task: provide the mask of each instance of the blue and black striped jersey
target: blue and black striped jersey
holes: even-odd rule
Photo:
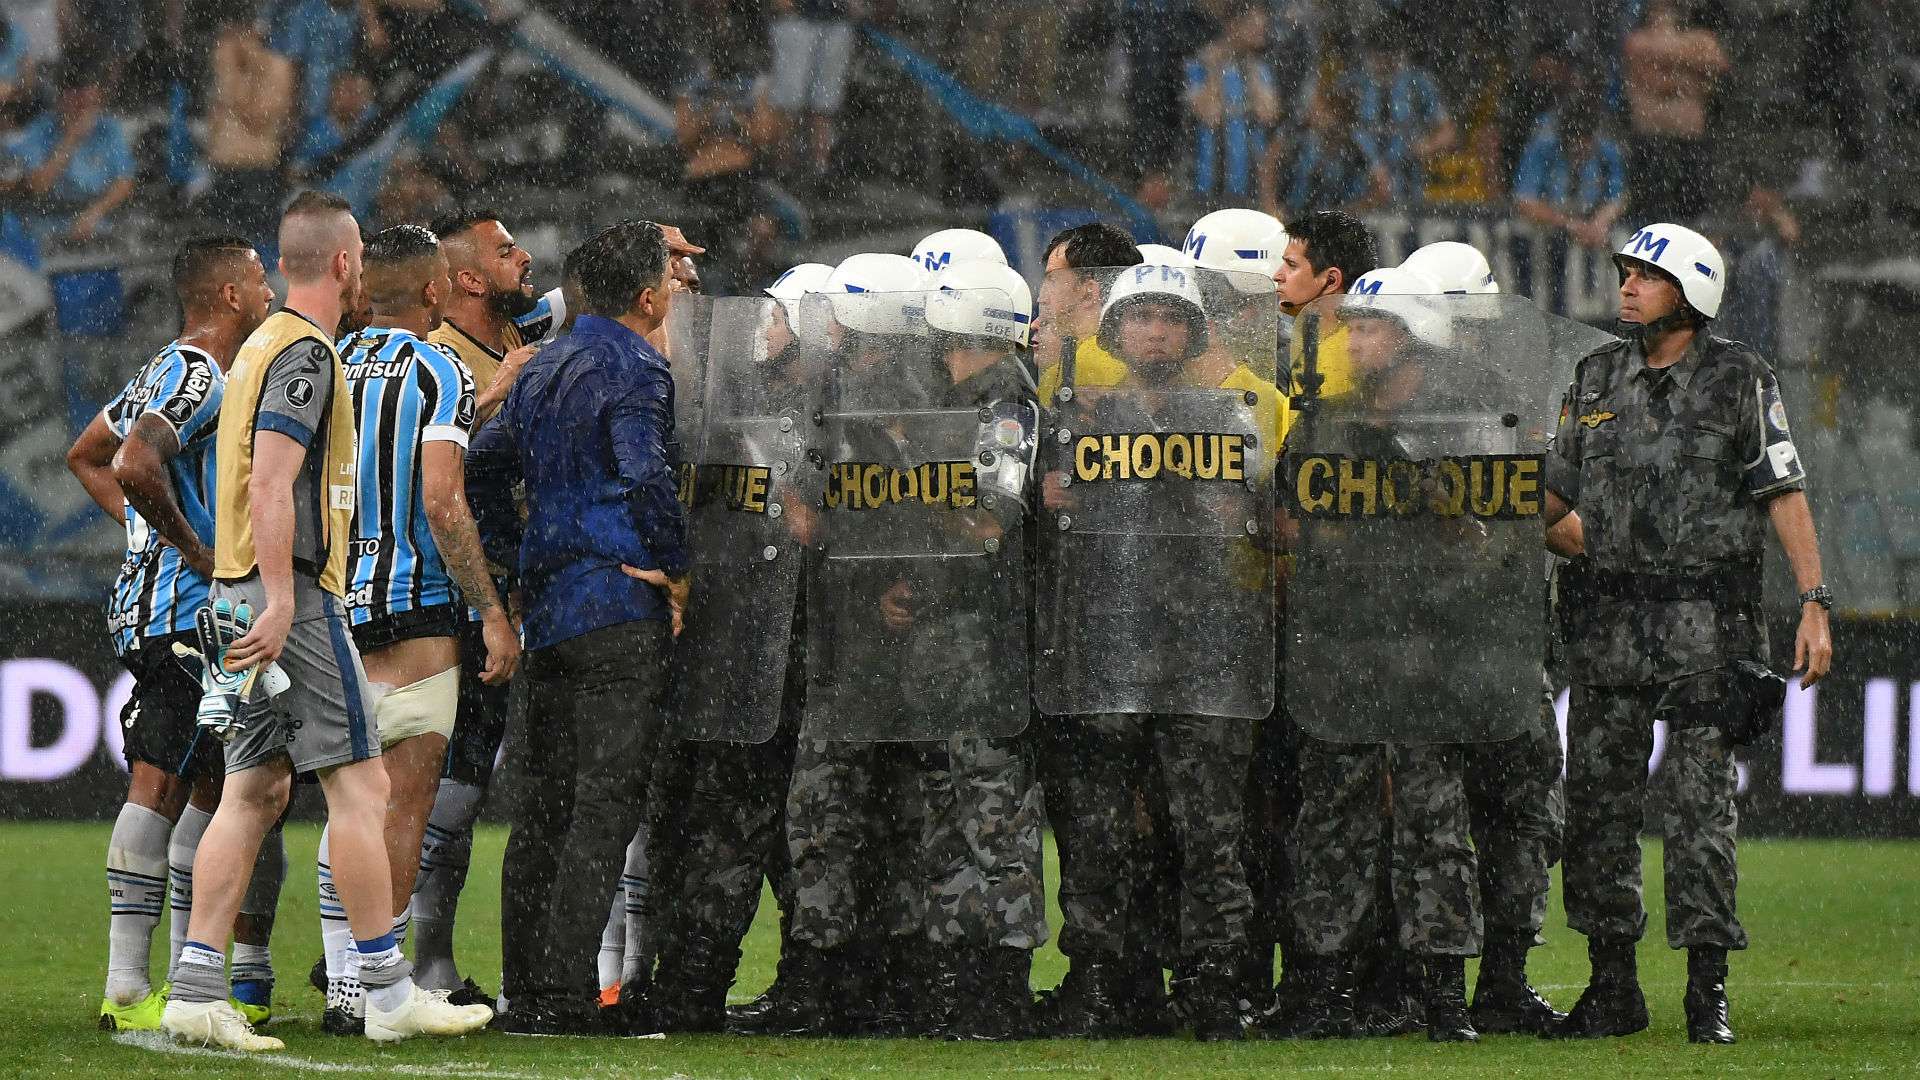
[[[114,436],[124,442],[142,416],[155,415],[172,428],[180,449],[168,466],[176,502],[197,536],[210,546],[214,541],[215,438],[225,382],[224,373],[207,353],[175,341],[156,354],[103,410],[103,417]],[[130,505],[124,509],[128,545],[107,606],[108,627],[118,654],[139,648],[142,639],[191,630],[196,609],[206,600],[208,583],[187,565],[178,549],[166,543]]]
[[[357,494],[347,569],[347,595],[353,624],[424,607],[460,602],[459,592],[445,568],[430,530],[424,504],[422,448],[427,442],[448,441],[465,448],[474,416],[475,396],[471,375],[456,357],[405,330],[372,326],[340,341],[340,352],[354,407],[358,436]]]

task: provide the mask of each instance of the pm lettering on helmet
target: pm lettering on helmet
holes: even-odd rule
[[[1643,229],[1635,233],[1628,243],[1628,250],[1635,255],[1647,255],[1650,261],[1656,262],[1663,257],[1669,244],[1669,238],[1659,236],[1648,230]]]
[[[1186,255],[1197,260],[1199,259],[1207,242],[1207,237],[1204,233],[1190,232],[1183,244],[1183,250]]]
[[[1383,282],[1379,278],[1364,277],[1353,285],[1350,291],[1352,295],[1376,296],[1381,293]]]
[[[1134,283],[1138,285],[1153,279],[1157,273],[1160,282],[1183,287],[1189,283],[1186,273],[1178,268],[1167,266],[1156,266],[1149,264],[1144,264],[1134,269]]]

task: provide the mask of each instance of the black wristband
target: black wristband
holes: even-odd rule
[[[1830,611],[1833,605],[1833,595],[1830,589],[1822,583],[1800,594],[1799,603],[1802,607],[1808,603],[1815,603],[1819,605],[1825,610]]]

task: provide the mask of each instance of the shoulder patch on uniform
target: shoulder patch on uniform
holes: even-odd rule
[[[285,389],[285,396],[288,403],[297,409],[304,409],[312,402],[315,390],[314,384],[307,377],[296,377],[288,382]]]
[[[1769,423],[1777,430],[1784,434],[1790,432],[1786,410],[1782,401],[1776,399],[1769,405],[1767,414]]]

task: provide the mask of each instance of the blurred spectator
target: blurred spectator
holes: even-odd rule
[[[773,85],[771,104],[781,112],[781,132],[795,132],[799,114],[806,113],[811,176],[818,180],[830,170],[835,137],[835,120],[840,110],[854,45],[854,19],[864,15],[858,0],[773,0],[774,17],[771,27]],[[782,166],[790,164],[783,138]]]
[[[1598,103],[1588,95],[1593,94],[1593,77],[1578,66],[1570,52],[1552,45],[1534,54],[1503,91],[1500,113],[1502,172],[1510,175],[1539,132],[1542,120],[1567,103],[1577,101],[1590,106]]]
[[[11,130],[30,114],[36,91],[37,64],[31,52],[28,36],[5,11],[0,11],[0,132]]]
[[[136,167],[122,122],[104,112],[104,92],[93,76],[98,65],[84,54],[74,53],[61,63],[56,81],[58,94],[54,106],[39,115],[6,143],[6,152],[19,176],[10,186],[22,200],[20,218],[36,252],[23,252],[35,266],[51,244],[86,242],[107,230],[110,215],[133,195]]]
[[[216,34],[212,56],[213,85],[207,101],[206,155],[211,178],[197,212],[256,243],[269,243],[275,233],[285,185],[281,166],[295,128],[295,70],[292,61],[271,49],[261,28],[243,4],[226,11]]]
[[[1360,209],[1382,205],[1388,200],[1389,181],[1384,166],[1373,162],[1354,128],[1351,91],[1336,81],[1327,81],[1316,88],[1307,110],[1305,130],[1295,144],[1284,207],[1267,206],[1268,211],[1289,220],[1311,210]]]
[[[1220,36],[1197,52],[1186,64],[1185,101],[1192,120],[1195,142],[1192,177],[1194,193],[1203,196],[1229,195],[1245,201],[1258,188],[1263,201],[1270,201],[1275,187],[1270,173],[1255,179],[1263,164],[1271,161],[1266,146],[1281,118],[1273,71],[1260,57],[1267,40],[1268,11],[1250,2],[1239,7],[1227,21]]]
[[[1361,31],[1362,64],[1340,77],[1351,97],[1356,134],[1374,165],[1385,170],[1389,196],[1396,203],[1423,198],[1430,161],[1457,145],[1458,131],[1440,95],[1438,82],[1430,72],[1412,62],[1402,42],[1417,32],[1406,16],[1386,16]]]
[[[333,153],[345,144],[347,138],[375,113],[373,83],[366,74],[356,69],[349,69],[336,73],[332,84],[327,111],[309,121],[294,156],[296,170],[303,175],[317,162]]]
[[[1631,146],[1636,216],[1650,220],[1694,221],[1708,209],[1713,171],[1706,137],[1709,104],[1715,80],[1728,71],[1730,64],[1713,32],[1689,25],[1684,9],[1676,0],[1649,0],[1643,21],[1624,43],[1625,89],[1632,129]]]
[[[372,0],[294,0],[279,9],[271,37],[272,48],[299,66],[301,123],[309,125],[329,113],[333,81],[350,65],[362,48],[375,52],[386,49],[385,31],[374,11]]]
[[[1176,156],[1176,141],[1183,125],[1182,76],[1186,59],[1205,41],[1211,30],[1209,21],[1192,0],[1116,0],[1119,10],[1119,39],[1127,68],[1125,104],[1132,127],[1129,165],[1136,169],[1147,163],[1169,160]]]
[[[699,216],[699,234],[718,244],[736,238],[755,202],[762,148],[777,144],[780,125],[767,92],[767,79],[754,69],[761,54],[742,38],[750,33],[750,12],[735,12],[735,22],[722,5],[707,13],[720,31],[711,35],[712,46],[693,56],[689,76],[679,92],[675,109],[676,139],[683,162],[684,192]]]
[[[1572,243],[1594,248],[1606,247],[1610,230],[1624,208],[1626,173],[1623,157],[1616,143],[1600,131],[1598,110],[1590,103],[1572,102],[1541,122],[1517,169],[1511,190],[1520,216],[1548,228],[1563,231]]]
[[[1800,241],[1800,223],[1776,188],[1756,182],[1748,191],[1732,240],[1727,293],[1714,332],[1750,345],[1771,361],[1779,362],[1781,300],[1787,287],[1789,251]]]
[[[1067,21],[1086,0],[950,0],[945,27],[956,71],[969,88],[988,98],[1008,102],[1029,113],[1053,106],[1056,99],[1056,78]]]

